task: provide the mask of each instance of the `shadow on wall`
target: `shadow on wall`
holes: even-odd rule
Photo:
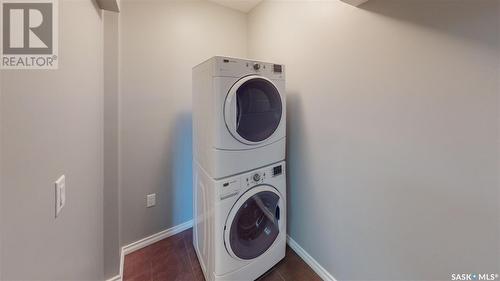
[[[169,215],[167,225],[177,225],[192,219],[192,116],[191,112],[183,112],[176,117],[174,125],[172,129],[171,135],[173,139],[171,143],[170,152],[170,175],[168,181],[169,185],[166,189]]]
[[[302,225],[295,225],[294,222],[298,222],[307,219],[307,210],[297,210],[292,206],[301,206],[300,201],[303,194],[302,190],[313,184],[307,180],[313,178],[308,164],[310,161],[306,150],[308,146],[308,140],[305,128],[303,107],[299,93],[287,92],[287,112],[286,121],[287,127],[286,131],[287,137],[286,151],[287,171],[287,233],[297,240],[295,236]],[[302,228],[302,233],[306,232]]]
[[[500,5],[497,0],[477,0],[472,6],[469,0],[446,0],[442,1],[428,0],[412,0],[408,1],[392,0],[371,0],[359,6],[359,8],[368,12],[374,13],[400,21],[406,22],[414,25],[435,30],[442,33],[464,39],[483,44],[493,48],[498,48],[498,37],[487,36],[490,32],[479,33],[476,31],[481,30],[481,26],[489,26],[492,28],[498,27],[498,16],[485,16],[484,12],[498,14],[499,9],[491,9],[492,4]],[[485,19],[494,19],[497,18],[486,25],[484,23]],[[466,9],[463,8],[466,4]]]
[[[92,0],[91,2],[94,7],[96,10],[96,12],[99,18],[102,19],[102,12],[100,7],[98,3],[97,4],[97,0]]]

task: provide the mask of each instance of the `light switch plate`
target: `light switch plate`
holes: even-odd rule
[[[55,215],[57,218],[59,214],[64,206],[66,201],[65,190],[65,175],[63,175],[58,179],[56,180],[55,185]]]
[[[156,202],[156,194],[155,193],[147,195],[147,202],[146,207],[151,207],[155,206]]]

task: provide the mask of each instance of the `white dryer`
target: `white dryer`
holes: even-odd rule
[[[286,189],[285,162],[280,162],[269,166],[231,177],[220,180],[213,180],[197,163],[194,172],[194,177],[196,185],[194,196],[194,212],[193,243],[204,274],[207,281],[245,281],[254,280],[263,274],[278,262],[285,257],[286,241]]]
[[[285,76],[284,65],[224,57],[214,57],[193,68],[193,157],[209,174],[213,178],[218,179],[277,162],[285,159],[286,116]]]

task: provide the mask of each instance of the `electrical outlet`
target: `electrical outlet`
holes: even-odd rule
[[[156,202],[156,194],[155,193],[147,195],[147,202],[146,207],[151,207],[155,206]]]
[[[65,205],[66,200],[65,191],[65,175],[63,175],[58,179],[56,180],[55,185],[55,217],[59,217],[58,216],[62,209]]]

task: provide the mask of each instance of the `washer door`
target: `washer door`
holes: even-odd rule
[[[247,144],[259,144],[272,136],[280,124],[282,117],[282,102],[279,91],[272,81],[264,77],[254,75],[250,75],[241,79],[232,86],[227,95],[224,107],[224,116],[227,128],[234,137],[241,142]]]
[[[282,226],[280,219],[280,213],[283,208],[283,201],[278,191],[274,188],[268,185],[261,185],[255,187],[248,191],[239,198],[231,210],[227,219],[224,236],[226,248],[231,256],[243,260],[250,260],[258,257],[271,247],[277,238]]]

